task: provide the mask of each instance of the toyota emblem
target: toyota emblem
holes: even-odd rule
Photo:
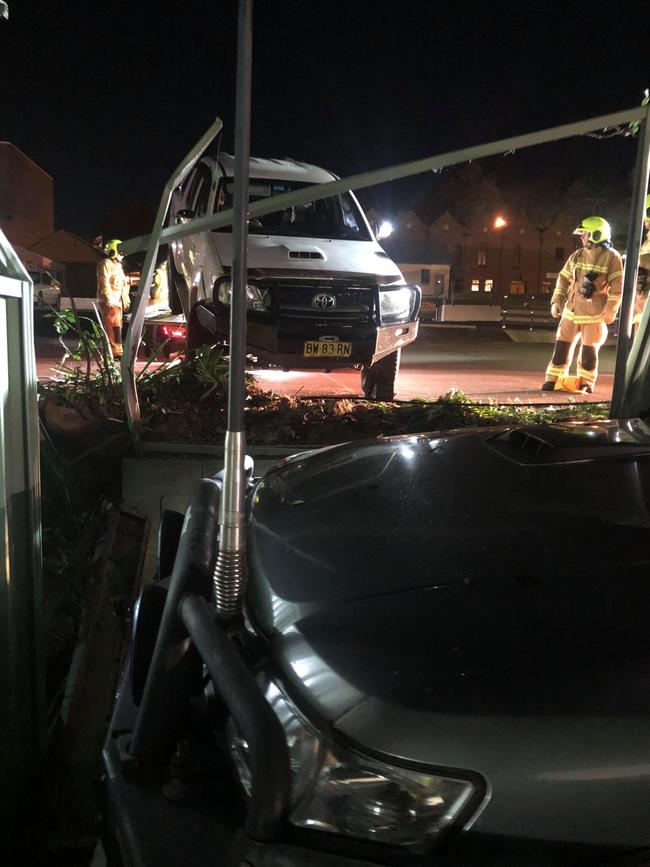
[[[313,297],[311,304],[315,308],[321,310],[330,310],[336,307],[336,298],[332,295],[324,293],[320,293]]]

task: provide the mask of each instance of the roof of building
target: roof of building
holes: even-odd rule
[[[52,180],[52,176],[48,174],[45,170],[15,145],[13,143],[6,141],[0,141],[0,148],[10,148],[16,151],[22,158],[30,163],[40,172],[51,180]]]
[[[62,263],[96,263],[103,255],[102,251],[70,232],[63,230],[59,230],[31,245],[29,249],[53,258]]]
[[[42,269],[53,271],[62,271],[66,267],[61,263],[36,251],[25,248],[19,245],[14,244],[13,247],[16,254],[28,271]]]

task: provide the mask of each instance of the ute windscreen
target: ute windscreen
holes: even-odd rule
[[[249,223],[249,234],[277,235],[344,240],[372,240],[356,201],[348,192],[325,199],[304,203],[251,219]],[[293,191],[310,185],[285,181],[261,180],[251,179],[249,186],[249,203],[273,196]],[[222,181],[215,200],[215,212],[232,208],[234,180],[229,178]],[[231,232],[230,226],[216,230],[223,232]]]

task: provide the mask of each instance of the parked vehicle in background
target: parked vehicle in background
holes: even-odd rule
[[[33,282],[34,288],[34,302],[35,310],[39,311],[43,311],[53,307],[58,310],[60,306],[61,302],[62,287],[59,281],[47,270],[28,270],[28,274]]]
[[[357,366],[361,371],[361,387],[366,398],[392,400],[402,347],[417,338],[421,288],[406,283],[399,269],[379,245],[355,196],[349,192],[282,210],[249,221],[247,307],[249,352],[261,360],[288,369],[328,369]],[[227,226],[171,242],[168,267],[171,293],[177,293],[188,323],[188,350],[228,339],[232,254],[231,227]],[[232,207],[234,157],[226,154],[201,159],[171,199],[170,221],[179,223]],[[251,158],[249,200],[254,201],[337,178],[327,170],[297,161]]]

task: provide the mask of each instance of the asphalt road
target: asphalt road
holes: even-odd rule
[[[615,356],[615,345],[603,347],[600,360],[600,375],[595,393],[588,396],[541,392],[540,388],[552,349],[553,333],[536,337],[547,342],[516,342],[498,328],[464,329],[425,325],[421,327],[417,340],[403,350],[401,368],[397,380],[396,399],[406,400],[418,397],[435,398],[455,388],[476,399],[487,400],[491,398],[505,402],[564,402],[572,400],[610,400]],[[361,394],[359,371],[342,370],[329,373],[296,371],[262,370],[254,374],[261,385],[281,394],[308,396],[357,396]],[[527,336],[526,332],[516,335],[522,338]]]
[[[607,400],[611,397],[615,351],[614,345],[605,346],[601,352],[600,365],[601,374],[594,395],[588,396],[541,392],[540,387],[552,348],[552,335],[546,335],[546,342],[515,342],[497,328],[465,329],[426,325],[421,328],[417,340],[403,351],[401,369],[398,376],[396,396],[399,401],[417,397],[435,398],[456,388],[474,399],[485,400],[494,399],[505,402],[564,402],[572,400]],[[329,373],[271,370],[251,370],[260,385],[276,393],[291,396],[361,396],[359,371],[346,369]],[[55,365],[61,357],[61,349],[52,335],[37,337],[36,346],[38,375],[40,379],[56,375]]]

